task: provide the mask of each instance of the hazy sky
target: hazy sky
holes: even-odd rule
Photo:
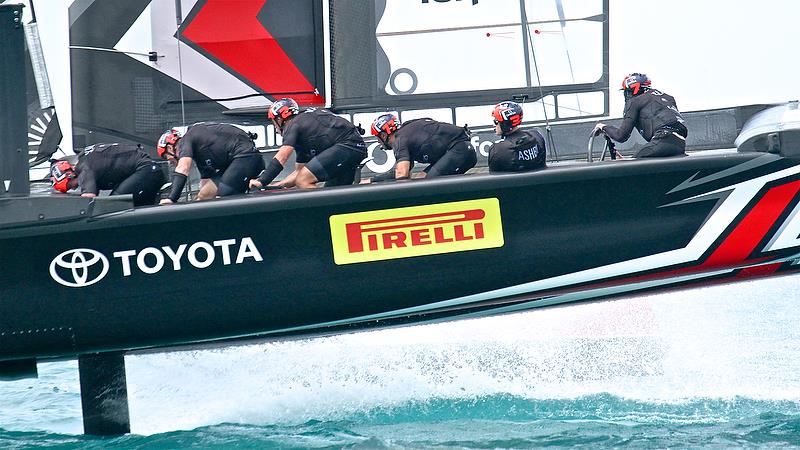
[[[610,77],[617,84],[629,72],[641,71],[649,75],[655,86],[676,97],[680,109],[686,111],[748,104],[782,102],[800,98],[800,0],[610,0]],[[624,101],[621,96],[612,96],[611,116],[621,116]]]

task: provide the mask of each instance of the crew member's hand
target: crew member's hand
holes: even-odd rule
[[[254,189],[258,188],[259,189],[263,187],[262,183],[257,179],[251,179],[249,182],[249,189]]]
[[[175,203],[170,199],[166,198],[160,200],[159,205],[170,205]]]
[[[96,197],[96,194],[87,192],[88,193],[83,193],[82,192],[81,197],[92,198]]]
[[[603,130],[606,125],[604,123],[600,122],[601,123],[597,123],[593,130],[592,135],[595,136],[599,135]]]

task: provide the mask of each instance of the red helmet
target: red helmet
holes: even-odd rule
[[[629,92],[634,96],[644,91],[644,88],[648,88],[651,86],[651,82],[649,78],[644,74],[640,73],[633,73],[626,76],[622,83],[622,87],[621,90]]]
[[[492,114],[495,124],[500,125],[501,130],[504,134],[509,132],[514,128],[518,126],[522,123],[523,115],[523,109],[517,102],[507,101],[495,105]]]
[[[400,126],[400,122],[395,115],[388,113],[378,116],[373,122],[371,128],[371,134],[374,136],[379,136],[381,132],[386,133],[387,136],[397,131]]]
[[[273,120],[278,117],[284,120],[298,113],[299,111],[299,106],[292,98],[282,98],[272,103],[268,108],[267,115],[270,120]]]
[[[51,180],[54,189],[65,194],[69,189],[68,185],[70,179],[75,178],[74,167],[67,160],[61,160],[52,164],[50,168]]]
[[[171,130],[164,132],[159,139],[157,146],[157,150],[158,154],[161,158],[166,158],[167,154],[167,145],[171,145],[174,147],[181,138],[180,132],[175,129],[171,129]]]

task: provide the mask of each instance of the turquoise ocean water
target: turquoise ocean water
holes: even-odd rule
[[[124,448],[139,449],[212,448],[507,448],[553,447],[618,448],[712,447],[800,448],[800,277],[780,278],[537,311],[499,317],[315,339],[215,350],[126,357],[133,434],[112,439],[82,436],[77,362],[40,363],[38,379],[0,383],[0,448]]]

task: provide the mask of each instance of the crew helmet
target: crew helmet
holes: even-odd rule
[[[68,184],[70,179],[75,178],[74,166],[65,160],[60,160],[53,163],[50,168],[51,177],[51,181],[54,189],[65,194],[69,190]]]
[[[505,134],[510,132],[513,128],[517,127],[522,123],[523,115],[523,109],[518,103],[511,101],[506,101],[496,104],[492,112],[492,116],[496,125],[500,125],[501,131]]]
[[[639,73],[631,73],[625,77],[622,83],[622,90],[631,95],[635,96],[643,92],[647,88],[651,87],[651,80],[645,74]]]
[[[371,128],[371,134],[374,136],[379,136],[381,132],[386,133],[387,137],[398,130],[401,124],[398,118],[394,114],[386,113],[377,117],[373,122]]]
[[[267,112],[267,117],[271,120],[278,118],[285,119],[299,113],[299,106],[292,98],[281,98],[270,105]]]
[[[163,133],[159,139],[157,146],[157,150],[159,157],[166,159],[168,155],[167,149],[167,145],[172,145],[173,149],[177,143],[181,138],[181,135],[179,131],[175,129],[171,129]],[[174,156],[174,152],[172,155]]]

